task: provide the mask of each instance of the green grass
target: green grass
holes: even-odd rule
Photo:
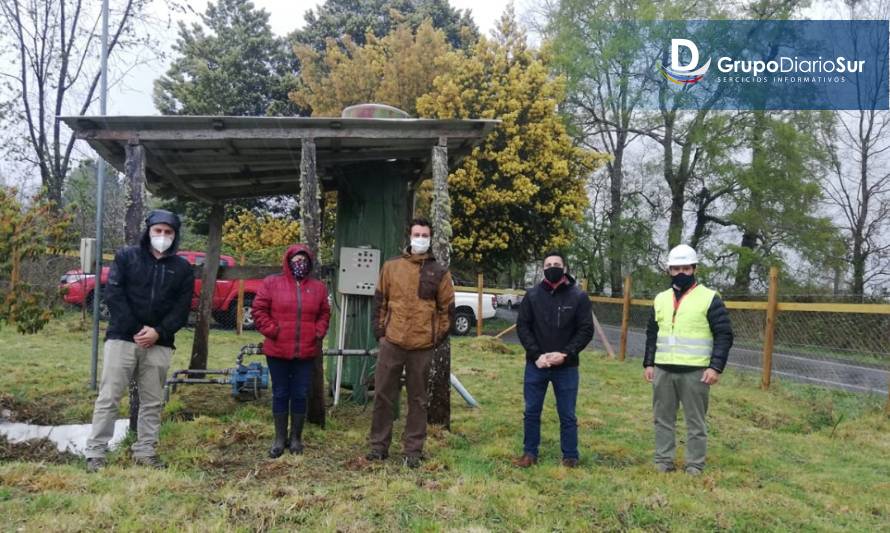
[[[780,383],[767,393],[757,389],[757,376],[729,372],[711,394],[709,467],[701,478],[657,474],[650,468],[652,447],[650,392],[636,363],[610,362],[593,353],[583,355],[578,411],[582,463],[575,471],[559,465],[558,424],[551,395],[546,403],[540,465],[522,472],[509,464],[522,448],[522,355],[515,345],[494,353],[490,341],[465,338],[453,342],[453,370],[483,407],[471,411],[456,394],[452,395],[452,431],[431,427],[427,446],[428,460],[415,472],[401,466],[398,446],[387,463],[369,465],[362,459],[370,418],[369,408],[347,404],[329,412],[327,430],[310,426],[305,433],[306,455],[270,460],[264,457],[273,432],[266,403],[235,403],[223,386],[192,386],[175,395],[166,409],[159,451],[172,467],[163,473],[132,466],[126,449],[112,454],[110,467],[100,475],[86,475],[81,460],[43,461],[6,458],[0,465],[0,511],[4,529],[49,530],[111,529],[126,530],[475,530],[582,531],[597,530],[857,530],[886,530],[890,515],[890,421],[882,412],[882,399]],[[6,407],[67,422],[89,420],[92,397],[85,389],[89,371],[89,332],[75,331],[78,319],[66,317],[38,336],[20,336],[10,327],[0,331],[4,368],[0,390],[7,392]],[[231,366],[239,345],[257,340],[255,333],[239,338],[229,332],[212,330],[210,366]],[[185,367],[192,337],[181,334],[173,367]]]

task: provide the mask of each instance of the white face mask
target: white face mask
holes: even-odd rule
[[[155,236],[151,236],[151,243],[152,247],[160,253],[164,253],[168,249],[169,249],[173,242],[173,238],[161,235],[157,235]]]
[[[428,251],[430,244],[430,238],[426,237],[416,237],[411,239],[411,247],[412,253],[417,255],[425,253]]]

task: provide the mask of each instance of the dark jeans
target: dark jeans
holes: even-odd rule
[[[537,457],[540,442],[541,414],[548,385],[552,382],[560,423],[560,440],[563,458],[579,459],[577,431],[577,422],[575,411],[579,380],[578,367],[555,367],[540,369],[533,363],[527,361],[524,379],[524,397],[525,401],[524,422],[524,453]]]
[[[287,360],[281,358],[266,356],[270,372],[272,388],[272,414],[281,414],[289,412],[297,414],[306,414],[307,398],[311,383],[315,364],[314,359],[297,359]]]

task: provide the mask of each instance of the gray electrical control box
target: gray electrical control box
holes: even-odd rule
[[[82,238],[80,244],[80,261],[81,269],[84,274],[94,274],[96,238]]]
[[[364,295],[373,296],[379,276],[380,264],[380,250],[369,248],[355,248],[341,247],[340,256],[338,282],[338,292],[342,294]]]

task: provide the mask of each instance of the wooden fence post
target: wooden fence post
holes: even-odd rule
[[[890,416],[890,380],[888,380],[888,400],[885,406],[885,412],[887,416]]]
[[[768,297],[762,361],[763,366],[761,387],[764,391],[769,388],[771,380],[772,362],[772,355],[774,343],[777,309],[778,277],[778,267],[774,266],[770,268]]]
[[[626,355],[627,342],[630,314],[632,283],[632,277],[627,275],[624,282],[623,305],[623,310],[621,332],[619,352],[619,360],[624,362]]]
[[[477,336],[481,336],[483,327],[483,318],[482,314],[483,310],[483,273],[479,271],[477,278],[477,290],[478,294],[477,311]]]

